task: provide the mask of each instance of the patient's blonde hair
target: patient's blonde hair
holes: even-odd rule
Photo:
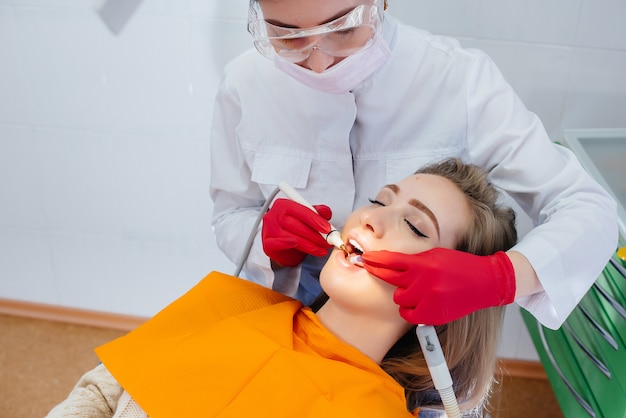
[[[467,411],[483,407],[488,396],[495,372],[497,350],[504,307],[494,307],[481,310],[444,325],[437,326],[436,330],[453,380],[453,386],[461,409]],[[452,181],[467,197],[470,204],[473,220],[468,226],[463,237],[458,241],[456,249],[479,255],[487,255],[507,250],[516,243],[515,212],[510,208],[498,205],[498,191],[487,181],[485,170],[473,165],[465,164],[459,159],[450,159],[423,167],[416,172],[442,176]],[[413,327],[391,350],[381,364],[382,368],[399,382],[406,390],[408,410],[426,406],[441,406],[441,401],[433,383],[423,355],[417,341]]]

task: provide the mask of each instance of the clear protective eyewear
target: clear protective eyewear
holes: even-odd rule
[[[369,0],[373,4],[363,4],[356,7],[343,16],[324,24],[310,28],[291,28],[274,25],[265,21],[258,0],[251,0],[249,11],[248,30],[253,35],[255,48],[267,58],[273,59],[278,56],[292,63],[297,63],[306,60],[314,49],[335,57],[346,57],[355,53],[370,45],[382,26],[384,8],[382,0]]]

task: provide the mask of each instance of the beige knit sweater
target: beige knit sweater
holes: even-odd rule
[[[83,375],[71,392],[67,399],[52,409],[45,418],[146,418],[148,417],[124,390],[104,366],[100,365]]]

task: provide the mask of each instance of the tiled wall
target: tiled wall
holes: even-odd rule
[[[252,44],[244,26],[248,0],[145,0],[120,35],[111,34],[95,12],[95,0],[0,0],[0,297],[144,316],[153,314],[213,269],[231,272],[234,266],[217,250],[209,224],[212,207],[208,193],[209,167],[209,138],[212,103],[222,69],[227,60]],[[530,109],[539,114],[552,138],[557,139],[564,128],[626,127],[626,3],[620,0],[389,0],[389,11],[403,20],[436,32],[454,35],[466,46],[484,49],[494,58]],[[505,357],[533,359],[537,358],[516,309],[509,309],[502,352]]]

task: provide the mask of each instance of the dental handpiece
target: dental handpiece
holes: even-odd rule
[[[316,209],[309,203],[291,186],[287,182],[283,181],[278,186],[281,191],[288,197],[292,200],[302,205],[307,207],[316,213],[317,213]],[[342,240],[340,232],[331,224],[330,226],[331,228],[330,232],[326,233],[320,233],[329,244],[343,251],[347,254],[349,253],[345,244]]]

